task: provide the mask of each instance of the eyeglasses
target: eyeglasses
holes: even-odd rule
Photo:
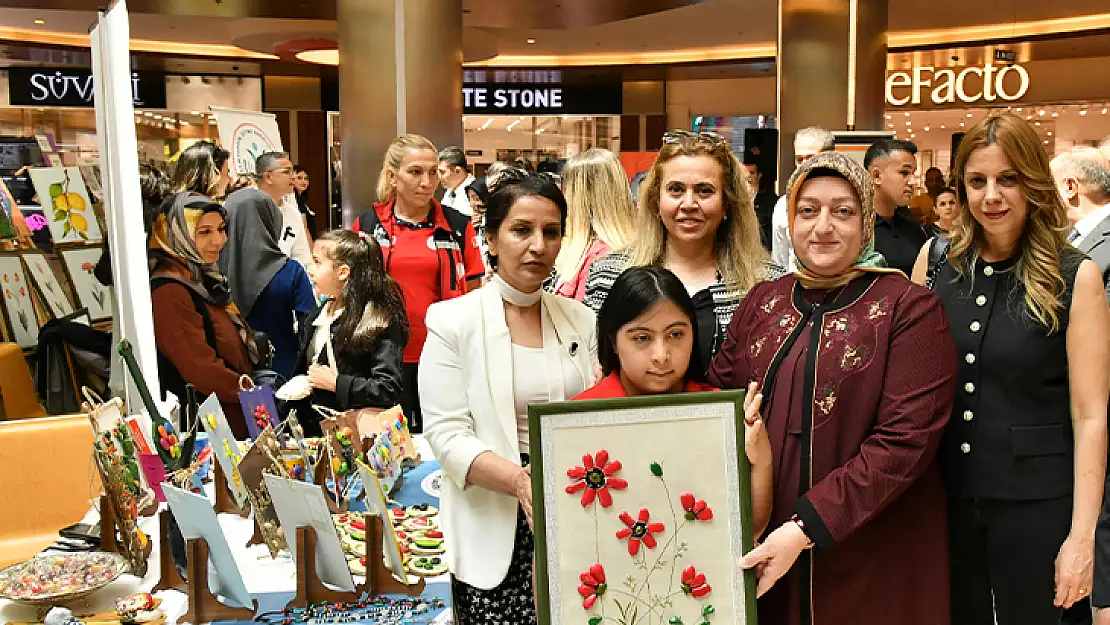
[[[689,142],[693,143],[694,145],[701,144],[711,149],[715,149],[729,144],[723,136],[713,132],[707,131],[696,133],[683,130],[673,130],[665,133],[662,138],[663,144],[679,144]]]
[[[282,168],[278,169],[271,170],[267,173],[290,174],[293,172],[293,168]]]

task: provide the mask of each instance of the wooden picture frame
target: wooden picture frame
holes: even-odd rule
[[[27,272],[19,253],[0,252],[0,307],[3,311],[5,337],[11,342],[18,344],[25,352],[37,348],[39,331],[41,324],[34,303],[34,297]]]
[[[743,390],[554,403],[529,406],[530,452],[533,498],[538,616],[540,625],[595,623],[658,625],[677,622],[743,625],[756,623],[755,572],[740,570],[738,561],[753,548],[750,467],[744,451]]]
[[[104,252],[103,245],[78,245],[74,246],[55,246],[62,266],[71,285],[79,307],[88,309],[93,324],[112,319],[114,303],[112,297],[112,289],[100,284],[93,275],[93,270]]]
[[[30,279],[38,290],[40,297],[53,318],[58,319],[63,319],[75,312],[72,304],[69,300],[62,285],[52,267],[45,253],[38,251],[25,251],[20,253]]]

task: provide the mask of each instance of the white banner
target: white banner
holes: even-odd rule
[[[283,151],[282,142],[275,115],[261,112],[232,109],[210,106],[210,111],[217,121],[217,126],[222,146],[230,152],[229,172],[233,176],[255,173],[255,160],[265,152]]]
[[[157,400],[160,394],[147,256],[147,239],[143,223],[137,142],[134,119],[129,44],[129,22],[125,0],[119,0],[102,15],[90,33],[95,95],[95,112],[108,241],[112,255],[113,295],[115,302],[127,304],[114,306],[113,350],[123,338],[131,342],[136,360],[152,396]],[[120,372],[118,355],[110,358],[113,364],[111,385],[114,390],[124,390],[128,413],[137,414],[144,408],[133,381]]]

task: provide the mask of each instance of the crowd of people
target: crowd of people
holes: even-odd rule
[[[314,234],[295,185],[308,183],[286,154],[262,154],[255,178],[228,195],[227,153],[211,143],[190,147],[148,203],[155,327],[164,387],[176,393],[187,383],[217,396],[235,414],[242,375],[304,379],[308,403],[340,410],[402,406],[414,432],[424,432],[445,473],[441,505],[457,623],[534,623],[532,505],[527,408],[530,403],[745,388],[744,421],[757,545],[737,566],[756,571],[761,623],[831,622],[929,624],[1110,623],[1110,508],[1104,507],[1110,360],[1110,162],[1097,148],[1076,147],[1051,159],[1027,122],[999,113],[968,130],[948,179],[936,168],[925,172],[925,193],[916,196],[916,145],[892,139],[877,140],[860,163],[836,149],[833,133],[813,126],[793,137],[797,167],[779,198],[757,196],[758,173],[737,160],[726,140],[711,133],[669,132],[634,201],[628,178],[614,153],[592,148],[540,173],[501,161],[477,178],[458,146],[439,150],[425,137],[404,134],[389,145],[378,180],[378,203],[360,214],[351,229]],[[297,415],[310,433],[318,418],[307,405]],[[287,237],[308,247],[307,259],[284,243]]]

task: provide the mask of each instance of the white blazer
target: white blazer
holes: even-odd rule
[[[446,563],[457,579],[477,588],[492,589],[504,580],[512,559],[519,504],[515,498],[466,483],[471,464],[482,453],[489,451],[519,465],[520,455],[515,408],[511,341],[500,294],[493,284],[460,297],[431,305],[426,316],[428,335],[420,360],[418,379],[425,435],[447,478],[442,482],[440,522],[447,546]],[[546,293],[542,294],[543,341],[551,401],[562,401],[573,397],[592,385],[597,351],[595,319],[591,309],[576,301]],[[571,362],[578,375],[564,379],[563,359]]]

